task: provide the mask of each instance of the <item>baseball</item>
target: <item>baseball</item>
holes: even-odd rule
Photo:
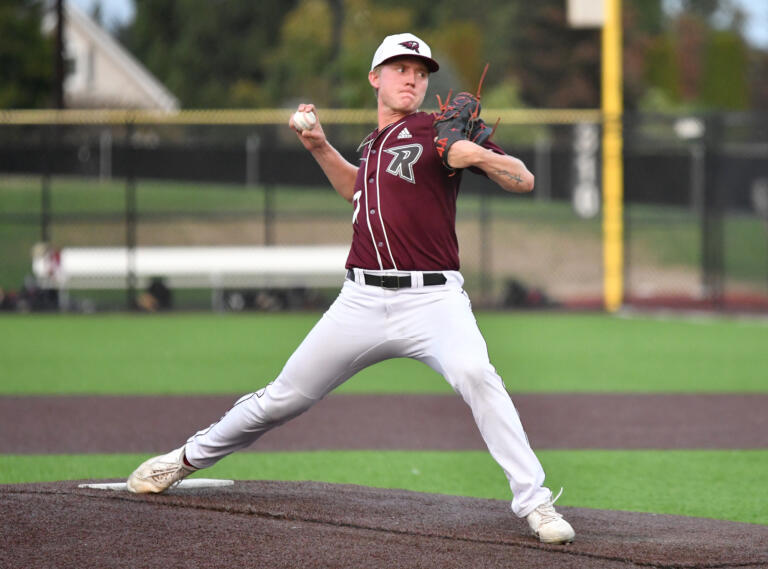
[[[306,112],[298,111],[293,114],[293,122],[294,126],[298,131],[311,130],[317,122],[316,115],[311,111]]]

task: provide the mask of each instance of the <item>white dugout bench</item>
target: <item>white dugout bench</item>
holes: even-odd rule
[[[350,245],[284,246],[145,247],[129,249],[123,247],[63,248],[58,251],[38,244],[33,250],[33,272],[41,288],[58,290],[60,306],[67,306],[69,290],[83,290],[128,289],[131,274],[137,291],[145,289],[153,279],[160,278],[169,289],[191,288],[212,290],[213,309],[223,309],[223,292],[227,290],[309,288],[340,287],[346,275],[345,265]]]

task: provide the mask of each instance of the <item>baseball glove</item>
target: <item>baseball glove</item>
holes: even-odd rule
[[[450,91],[444,103],[437,94],[439,110],[433,124],[435,129],[435,147],[445,167],[452,170],[447,161],[448,151],[454,143],[460,140],[469,140],[481,145],[491,138],[499,122],[491,129],[479,116],[481,108],[480,95],[483,80],[488,68],[487,63],[481,77],[476,95],[466,92],[461,92],[452,99]]]

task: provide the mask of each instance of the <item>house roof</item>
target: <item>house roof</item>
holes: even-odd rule
[[[132,85],[137,90],[141,92],[146,99],[149,106],[163,110],[170,111],[179,110],[179,101],[161,82],[156,79],[146,67],[135,58],[118,42],[108,33],[97,24],[83,11],[71,2],[65,2],[65,15],[66,25],[82,34],[92,44],[99,54],[110,61]]]

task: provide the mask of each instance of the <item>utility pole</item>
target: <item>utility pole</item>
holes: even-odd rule
[[[53,154],[57,151],[59,134],[57,125],[53,124],[42,130],[44,153],[44,170],[41,189],[40,228],[40,238],[43,243],[49,243],[51,239],[51,178],[54,166]],[[64,0],[55,0],[54,9],[56,18],[54,56],[53,66],[54,70],[54,83],[51,103],[53,107],[60,110],[64,108],[64,80],[65,76],[64,55]]]
[[[64,0],[55,0],[56,23],[55,38],[54,87],[53,101],[55,109],[64,109],[64,81],[65,77],[64,54],[64,5]]]
[[[344,0],[332,0],[329,2],[332,18],[330,66],[331,72],[331,83],[334,87],[331,91],[331,99],[333,106],[339,106],[340,102],[336,94],[338,90],[335,87],[340,84],[342,76],[340,57],[343,31],[344,11]]]

